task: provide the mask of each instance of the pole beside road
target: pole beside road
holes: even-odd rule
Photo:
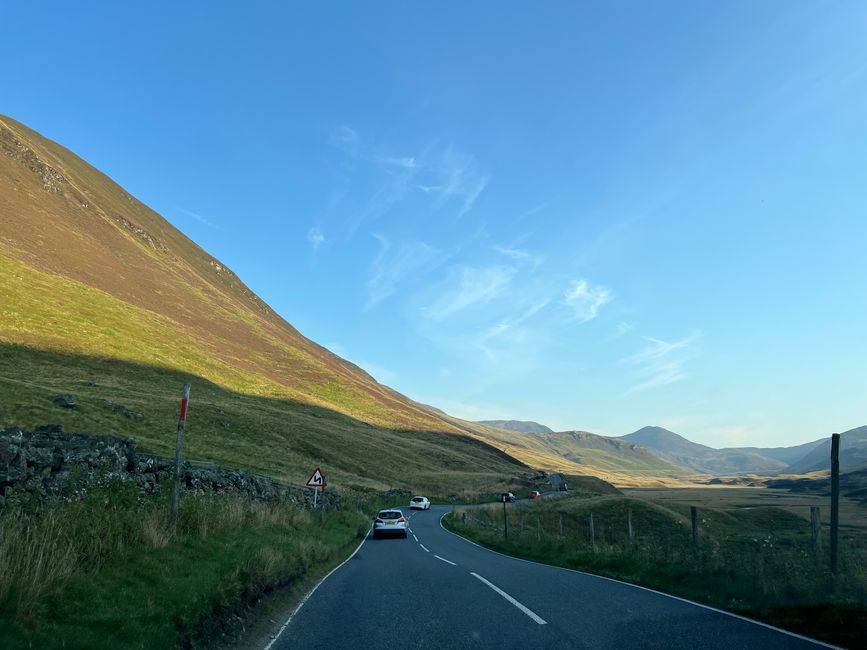
[[[831,447],[831,506],[830,529],[830,570],[832,574],[836,575],[838,566],[838,538],[839,516],[839,466],[840,434],[836,433],[832,434]]]
[[[185,425],[190,394],[191,385],[188,381],[183,388],[180,414],[177,428],[175,460],[174,477],[170,514],[170,528],[173,533],[176,531],[179,506],[180,494],[182,451],[185,432]]]

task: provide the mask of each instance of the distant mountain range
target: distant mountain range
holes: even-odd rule
[[[607,466],[609,460],[632,472],[651,468],[655,473],[674,476],[694,473],[720,475],[760,474],[769,475],[789,473],[799,474],[830,469],[830,436],[796,446],[771,448],[751,447],[717,449],[693,442],[674,432],[658,426],[647,426],[632,433],[618,437],[607,437],[585,432],[553,432],[547,427],[535,422],[501,421],[487,421],[489,426],[535,434],[546,447],[569,459],[580,463],[582,457],[590,459],[597,465]],[[867,465],[867,425],[841,433],[841,471],[849,471]],[[654,463],[651,458],[662,463]]]
[[[850,471],[858,468],[867,465],[867,426],[863,426],[841,433],[840,458],[841,471]],[[799,460],[791,463],[787,471],[791,473],[807,473],[822,470],[829,469],[829,463],[831,442],[830,437],[822,440]]]
[[[482,424],[503,429],[525,433],[554,433],[554,431],[547,426],[531,421],[509,420],[483,420],[478,422]]]

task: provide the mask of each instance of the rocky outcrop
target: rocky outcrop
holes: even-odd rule
[[[138,451],[135,439],[65,432],[61,425],[45,425],[28,432],[20,428],[0,429],[0,508],[8,503],[42,501],[52,498],[71,499],[82,497],[92,487],[107,485],[116,480],[135,481],[142,493],[154,493],[170,487],[174,472],[174,460]],[[212,463],[184,461],[182,471],[182,486],[185,492],[195,494],[234,493],[254,500],[283,501],[308,509],[312,504],[312,491],[302,487],[283,484],[272,479],[243,470],[222,467]],[[327,508],[339,508],[339,496],[328,490],[319,495],[318,503]]]

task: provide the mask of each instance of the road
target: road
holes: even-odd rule
[[[441,528],[440,519],[450,508],[435,505],[429,511],[404,511],[410,519],[411,533],[408,539],[373,539],[368,536],[353,557],[331,574],[292,617],[269,650],[283,650],[375,647],[416,648],[666,648],[762,648],[819,648],[820,644],[708,608],[629,585],[586,574],[503,556],[475,545]]]

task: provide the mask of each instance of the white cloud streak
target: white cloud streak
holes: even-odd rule
[[[634,367],[638,381],[628,389],[627,394],[653,389],[674,383],[684,378],[688,375],[685,368],[686,364],[698,354],[698,344],[702,337],[702,332],[696,331],[681,339],[670,342],[649,337],[643,337],[648,344],[635,354],[621,360],[622,364]]]
[[[564,293],[563,302],[571,311],[573,320],[583,323],[596,318],[602,306],[611,301],[612,297],[610,290],[602,286],[592,286],[586,279],[578,279],[573,281],[570,288]]]
[[[441,255],[438,250],[423,242],[404,242],[395,247],[384,235],[374,234],[380,245],[379,252],[371,264],[366,285],[367,297],[364,308],[368,310],[387,298],[395,294],[402,283],[413,276],[423,275],[440,263]]]
[[[181,207],[178,207],[177,209],[200,223],[214,229],[219,229],[219,225],[212,222],[205,217],[199,214]]]
[[[317,227],[311,227],[308,231],[307,236],[307,240],[315,252],[319,249],[321,245],[327,241],[321,229]]]
[[[484,267],[457,266],[451,269],[450,273],[451,277],[447,283],[450,287],[438,297],[428,309],[427,313],[429,317],[435,320],[441,320],[470,308],[490,302],[499,296],[508,286],[515,274],[515,268],[499,265]]]

